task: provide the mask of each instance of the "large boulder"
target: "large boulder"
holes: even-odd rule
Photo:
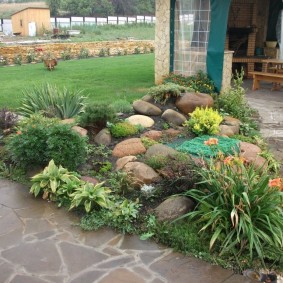
[[[162,111],[160,108],[148,102],[141,100],[137,100],[133,102],[133,107],[136,112],[140,114],[151,116],[157,116],[161,115]]]
[[[126,120],[131,124],[136,126],[140,125],[145,128],[149,128],[153,126],[154,124],[154,120],[151,118],[147,116],[143,115],[132,115]]]
[[[154,211],[156,216],[159,221],[171,221],[177,219],[177,218],[182,216],[192,210],[195,206],[194,202],[191,199],[184,196],[177,196],[175,197],[171,197],[162,202]]]
[[[176,102],[176,106],[183,114],[188,115],[188,114],[193,112],[197,107],[212,107],[214,102],[212,97],[210,95],[202,93],[185,93],[184,95],[178,98]]]
[[[222,136],[229,137],[233,136],[235,134],[233,130],[230,126],[226,125],[220,125],[219,128],[220,131],[219,131],[218,135]]]
[[[116,162],[116,170],[120,170],[123,169],[123,168],[127,163],[136,161],[137,160],[136,156],[124,156],[126,157],[119,158]]]
[[[160,155],[164,156],[164,157],[176,155],[179,152],[174,149],[165,145],[161,144],[156,144],[151,146],[150,146],[146,152],[145,157],[145,158],[149,158],[153,156]]]
[[[260,169],[264,170],[267,168],[268,164],[267,160],[259,155],[260,152],[261,154],[261,149],[257,146],[253,144],[245,142],[240,142],[240,157],[243,157],[248,164],[253,164],[256,169]]]
[[[151,184],[155,182],[161,181],[161,177],[149,166],[141,162],[128,162],[123,168],[124,171],[131,176],[131,180],[133,181],[133,185],[141,187],[144,184]]]
[[[169,123],[174,125],[179,126],[183,124],[187,119],[184,115],[172,109],[167,109],[162,115],[161,117]]]
[[[143,144],[140,138],[130,138],[132,139],[128,139],[121,142],[116,145],[113,150],[112,153],[113,156],[116,157],[120,158],[125,156],[142,154],[146,152],[146,149]]]
[[[111,144],[111,135],[110,131],[106,128],[104,129],[103,129],[96,135],[94,139],[95,143],[97,143],[99,145],[106,145],[106,146]]]
[[[153,140],[158,141],[162,139],[162,131],[153,130],[149,130],[151,131],[148,131],[142,134],[141,137],[145,137]]]

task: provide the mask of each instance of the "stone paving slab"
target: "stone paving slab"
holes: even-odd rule
[[[224,282],[239,283],[249,283],[253,282],[239,275],[234,275],[232,271],[211,265],[201,260],[174,252],[170,249],[149,241],[142,241],[136,236],[125,235],[119,234],[109,229],[89,232],[83,231],[77,226],[79,220],[75,215],[63,209],[58,209],[54,204],[40,199],[36,199],[28,193],[28,188],[6,180],[0,180],[0,283],[138,283],[160,283],[173,282],[177,283],[202,282],[220,283]]]

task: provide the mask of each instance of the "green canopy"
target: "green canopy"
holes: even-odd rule
[[[208,46],[206,63],[207,65],[207,71],[208,75],[214,82],[218,91],[221,91],[223,67],[224,53],[228,17],[231,0],[210,0],[211,8],[211,19],[209,39]]]

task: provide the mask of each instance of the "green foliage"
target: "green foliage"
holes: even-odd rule
[[[61,53],[61,58],[66,61],[66,60],[70,60],[72,55],[71,53],[71,49],[69,48],[65,48]]]
[[[83,47],[80,49],[79,56],[77,56],[81,59],[88,58],[90,56],[90,52],[89,49]]]
[[[216,92],[216,88],[214,82],[208,78],[207,74],[206,74],[201,71],[200,71],[194,76],[186,77],[184,76],[172,73],[167,77],[164,80],[165,83],[172,83],[180,85],[190,89],[192,89],[196,92],[211,94],[215,93]]]
[[[101,127],[101,128],[106,126],[107,122],[112,122],[116,119],[116,114],[113,108],[107,104],[103,103],[99,104],[95,104],[89,105],[85,108],[84,114],[83,112],[79,119],[79,124],[83,127],[88,127],[97,126]]]
[[[109,208],[111,205],[110,198],[109,200],[109,195],[112,191],[108,188],[103,186],[103,183],[99,183],[95,185],[91,183],[86,183],[74,189],[76,190],[70,195],[71,199],[71,203],[70,210],[81,205],[83,205],[86,212],[88,213],[97,205],[104,208]]]
[[[34,124],[34,119],[26,121],[19,126],[17,133],[10,136],[7,143],[7,147],[11,155],[12,160],[23,167],[28,167],[32,165],[46,165],[52,158],[57,163],[67,167],[69,169],[74,169],[86,159],[86,139],[82,137],[77,133],[72,130],[70,125],[57,124],[56,122],[46,122],[42,119],[41,123]]]
[[[10,111],[6,108],[2,108],[1,110],[0,108],[0,129],[4,130],[7,129],[11,128],[16,125],[16,124],[18,120],[18,115]]]
[[[110,49],[108,48],[104,48],[100,49],[100,50],[98,54],[99,57],[103,57],[110,56]]]
[[[8,58],[4,56],[0,56],[0,66],[4,66],[8,64]]]
[[[40,173],[32,177],[31,182],[32,180],[32,185],[30,191],[36,197],[39,195],[41,195],[43,199],[47,199],[53,201],[57,201],[61,204],[64,198],[70,198],[71,193],[73,193],[74,189],[81,184],[79,177],[79,175],[74,172],[70,172],[66,169],[61,166],[57,167],[52,159],[46,168]]]
[[[81,91],[71,91],[65,88],[63,90],[59,90],[56,86],[47,83],[40,86],[34,86],[31,90],[27,89],[23,91],[23,96],[21,104],[22,106],[18,109],[20,114],[26,117],[39,112],[48,117],[57,117],[63,119],[71,118],[79,114],[83,111],[85,104],[85,97],[81,95]]]
[[[13,59],[14,64],[18,65],[22,65],[22,55],[20,54],[16,54]]]
[[[211,108],[205,107],[207,108],[201,108],[197,107],[192,113],[189,113],[190,117],[190,119],[184,123],[184,126],[186,126],[190,129],[196,134],[199,135],[203,135],[207,134],[211,135],[215,134],[219,132],[219,126],[223,119],[216,109],[215,111]]]
[[[122,194],[124,195],[129,192],[133,190],[133,186],[132,185],[133,181],[132,177],[127,174],[126,172],[120,170],[116,170],[118,171],[113,172],[110,174],[109,174],[107,182],[109,183],[109,185],[113,191],[117,194]]]
[[[246,168],[241,162],[227,163],[223,162],[217,169],[213,164],[209,164],[207,168],[203,167],[200,172],[203,181],[198,185],[201,187],[186,192],[186,195],[198,201],[196,210],[188,213],[185,217],[189,217],[189,221],[195,221],[192,223],[200,223],[202,227],[199,233],[212,235],[210,239],[210,249],[214,248],[224,254],[233,252],[236,257],[248,252],[250,260],[259,257],[264,263],[264,258],[267,250],[271,250],[278,254],[282,254],[283,224],[282,219],[283,213],[282,208],[283,192],[277,188],[269,186],[269,175],[265,172],[261,172],[252,167]]]
[[[131,233],[135,232],[136,228],[134,227],[133,222],[137,219],[140,206],[138,203],[138,200],[134,202],[123,198],[121,200],[117,200],[110,209],[106,210],[107,209],[102,209],[96,213],[96,211],[83,217],[81,220],[81,225],[82,229],[87,230],[96,230],[103,226],[107,226],[110,227],[115,228],[124,233]]]
[[[167,162],[168,162],[168,158],[162,155],[155,155],[146,159],[145,162],[146,164],[155,170],[158,170],[166,166]]]
[[[245,98],[245,89],[242,87],[243,83],[243,79],[244,73],[242,70],[241,73],[236,73],[233,79],[233,87],[217,96],[215,100],[215,106],[220,113],[227,114],[227,113],[233,117],[237,118],[241,120],[241,133],[252,136],[256,133],[253,132],[258,128],[252,117],[255,111],[251,109],[247,102]]]
[[[138,127],[129,123],[130,122],[123,121],[125,122],[121,122],[114,124],[113,123],[110,127],[110,131],[113,137],[118,138],[120,138],[129,136],[137,134],[139,131]]]
[[[27,62],[28,63],[30,63],[35,61],[36,55],[34,51],[35,50],[32,50],[28,51],[28,52],[26,56]]]
[[[186,92],[187,90],[187,88],[173,83],[168,83],[164,84],[160,84],[162,85],[155,86],[149,89],[148,94],[149,95],[151,95],[155,101],[156,102],[158,102],[162,104],[166,104],[167,101],[171,98],[176,98],[182,95],[182,93]]]
[[[152,139],[146,137],[142,137],[141,140],[145,148],[148,149],[149,147],[153,145],[158,144],[158,142]]]
[[[125,99],[118,99],[111,103],[111,105],[116,113],[125,113],[123,114],[131,113],[133,110],[132,104],[128,101]]]

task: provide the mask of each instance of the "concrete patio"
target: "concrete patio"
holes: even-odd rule
[[[165,282],[186,283],[190,282],[201,283],[241,283],[256,282],[239,275],[235,275],[232,271],[211,265],[201,260],[174,252],[170,249],[149,241],[142,241],[136,236],[121,235],[109,229],[104,229],[94,232],[83,232],[78,225],[78,219],[72,214],[63,209],[58,209],[53,203],[49,203],[40,199],[36,199],[28,193],[28,187],[6,180],[0,180],[0,283],[91,283],[95,282],[104,283],[138,283],[145,282],[158,283]],[[261,118],[261,132],[267,139],[276,157],[283,161],[283,91],[270,92],[271,84],[262,84],[262,88],[255,92],[248,91],[247,97],[250,104],[259,111]],[[252,82],[248,81],[244,85],[250,88]]]

